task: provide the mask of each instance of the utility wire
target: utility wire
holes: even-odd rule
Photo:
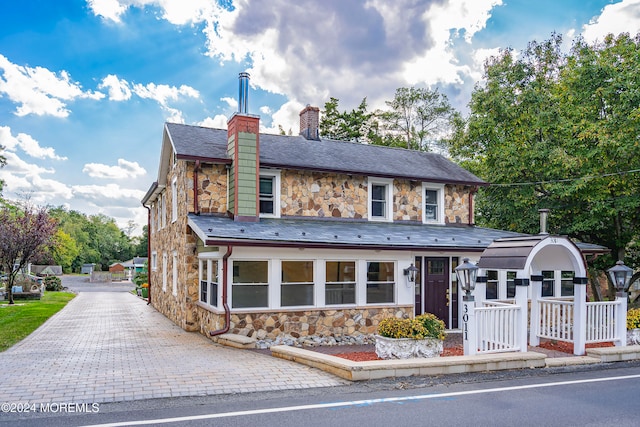
[[[616,176],[630,174],[640,172],[640,169],[636,169],[632,170],[626,171],[590,176],[574,178],[570,178],[555,180],[540,181],[534,182],[508,183],[491,183],[490,186],[501,187],[522,186],[542,184],[560,183],[567,182],[582,180],[586,180],[605,177]]]

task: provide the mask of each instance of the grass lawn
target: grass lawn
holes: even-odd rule
[[[60,292],[53,292],[47,291],[44,295],[41,300],[16,300],[14,305],[8,305],[7,301],[0,302],[0,352],[4,351],[23,339],[30,334],[54,314],[63,308],[75,295],[74,293]]]

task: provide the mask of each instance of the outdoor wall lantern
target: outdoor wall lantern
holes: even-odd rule
[[[460,284],[461,288],[465,291],[466,295],[464,296],[465,300],[470,301],[474,299],[470,294],[475,288],[478,270],[479,268],[475,265],[469,262],[469,258],[464,258],[462,264],[455,268],[458,283]]]
[[[615,266],[607,270],[609,276],[615,287],[618,292],[626,292],[630,280],[633,274],[633,269],[625,266],[623,261],[617,261]]]
[[[407,281],[407,287],[411,287],[415,285],[416,281],[417,274],[419,270],[418,268],[413,265],[413,262],[409,267],[403,270],[405,276]]]

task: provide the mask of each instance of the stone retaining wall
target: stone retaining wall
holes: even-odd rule
[[[299,311],[264,313],[232,313],[229,333],[253,337],[259,340],[264,339],[275,339],[279,336],[284,335],[296,338],[308,336],[333,336],[371,334],[376,332],[378,324],[383,318],[392,317],[410,317],[413,307],[407,306],[403,307],[377,307],[319,310],[321,309]],[[208,331],[220,329],[224,326],[224,313],[214,313],[198,305],[197,310],[199,315],[202,333],[208,336]]]

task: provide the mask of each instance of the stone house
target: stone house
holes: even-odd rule
[[[169,123],[164,126],[158,176],[141,202],[148,209],[150,250],[149,275],[151,304],[184,329],[210,335],[228,332],[261,338],[372,334],[381,318],[431,312],[443,319],[449,329],[459,328],[458,312],[461,304],[454,269],[465,256],[476,260],[495,239],[519,236],[514,233],[474,226],[473,194],[487,183],[438,154],[324,139],[319,136],[319,108],[307,106],[300,114],[300,136],[260,134],[258,116],[248,114],[241,98],[240,109],[228,122],[228,130]],[[418,269],[414,282],[408,274],[411,265]],[[495,298],[507,292],[503,288]]]

